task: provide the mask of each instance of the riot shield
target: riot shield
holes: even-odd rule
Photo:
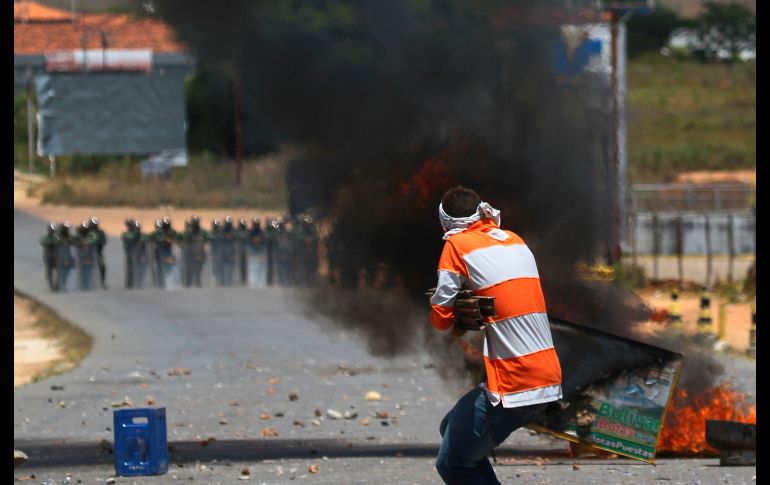
[[[163,288],[170,291],[181,289],[180,269],[178,263],[181,258],[180,253],[180,249],[176,246],[172,246],[161,256],[160,266],[162,274]]]
[[[95,289],[95,281],[98,276],[96,273],[97,268],[96,261],[96,253],[95,248],[91,245],[84,245],[86,246],[76,245],[77,263],[78,287],[79,291],[89,291]]]
[[[261,245],[258,249],[249,249],[247,262],[248,270],[248,287],[253,289],[267,286],[267,251],[265,246]]]
[[[148,245],[145,241],[138,241],[132,254],[134,271],[133,278],[133,288],[144,288],[147,284],[147,274],[151,269]]]

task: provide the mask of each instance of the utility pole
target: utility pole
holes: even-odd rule
[[[619,134],[620,108],[621,100],[619,95],[618,54],[618,13],[611,10],[608,12],[610,28],[611,94],[611,118],[612,122],[611,149],[612,180],[617,184],[618,193],[612,216],[612,229],[610,247],[608,253],[609,265],[619,261],[621,256],[620,243],[621,239],[624,209],[624,203],[622,195],[623,191],[623,181],[624,177],[621,170],[620,158],[620,139]]]
[[[28,172],[32,175],[34,168],[34,159],[35,153],[34,144],[34,136],[33,105],[32,98],[33,94],[32,83],[32,78],[29,67],[27,71],[26,102],[27,119],[28,141]]]
[[[241,80],[239,74],[236,69],[233,81],[234,86],[233,97],[234,126],[235,144],[235,178],[236,186],[240,187],[242,179],[242,141],[240,107],[241,109]]]
[[[610,254],[610,264],[620,261],[622,254],[622,242],[626,240],[627,232],[627,203],[626,199],[627,167],[625,108],[626,80],[626,37],[625,22],[630,15],[630,11],[621,15],[615,9],[608,12],[610,27],[611,95],[612,141],[611,152],[613,180],[616,184],[617,192],[617,198],[613,215],[613,227]]]
[[[622,254],[622,243],[628,239],[627,178],[627,154],[625,104],[626,92],[626,22],[634,12],[648,13],[654,6],[654,0],[649,0],[645,2],[610,2],[602,7],[610,26],[611,100],[612,139],[611,146],[611,167],[612,179],[617,185],[617,197],[613,214],[611,239],[608,252],[609,265],[621,260]]]

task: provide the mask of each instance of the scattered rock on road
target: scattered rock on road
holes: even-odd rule
[[[28,456],[22,451],[18,450],[14,450],[14,468],[15,468],[21,465],[27,461],[28,461]]]
[[[189,375],[191,374],[191,370],[190,368],[180,367],[176,367],[167,371],[167,375],[172,376],[176,376]]]
[[[114,448],[113,444],[109,441],[105,439],[101,439],[98,444],[100,451],[105,452],[112,454],[114,450]]]
[[[275,437],[279,436],[279,435],[278,431],[274,428],[265,428],[260,431],[260,435],[267,437]]]

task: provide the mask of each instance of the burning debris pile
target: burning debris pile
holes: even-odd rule
[[[756,424],[756,406],[749,403],[746,395],[734,390],[726,383],[718,386],[704,389],[700,392],[689,392],[685,389],[677,389],[668,410],[658,449],[661,454],[669,455],[716,456],[719,452],[706,442],[706,420],[722,420],[743,423]]]

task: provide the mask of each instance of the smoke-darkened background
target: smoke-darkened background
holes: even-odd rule
[[[483,199],[502,211],[502,226],[524,237],[536,257],[550,314],[627,336],[634,321],[644,314],[640,301],[617,289],[592,286],[575,276],[575,263],[601,257],[610,235],[616,184],[608,165],[610,145],[610,87],[605,74],[563,79],[554,71],[552,50],[562,25],[577,20],[562,2],[433,0],[345,1],[251,1],[165,0],[157,2],[158,13],[178,31],[201,64],[241,87],[244,149],[254,152],[286,142],[303,145],[310,154],[301,167],[314,186],[331,230],[326,241],[331,278],[312,293],[310,309],[363,336],[373,354],[393,355],[436,343],[434,334],[428,331],[426,289],[435,285],[436,267],[443,242],[436,209],[444,191],[458,183],[475,189]],[[461,375],[461,359],[448,355],[441,370]],[[442,345],[431,345],[435,354],[452,352]],[[561,362],[565,369],[577,363]]]

